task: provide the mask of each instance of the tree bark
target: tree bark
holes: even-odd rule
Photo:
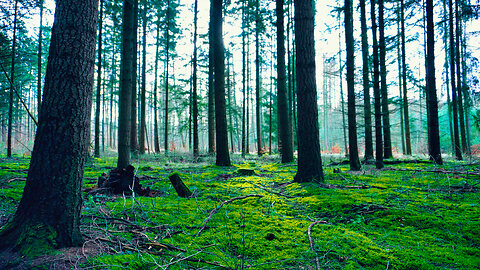
[[[435,64],[434,45],[435,41],[434,28],[433,0],[426,0],[427,38],[426,72],[427,115],[428,129],[428,146],[430,158],[437,164],[443,164],[440,148],[439,126],[438,113],[438,104],[436,91],[435,72]]]
[[[154,116],[154,148],[156,153],[160,153],[160,148],[159,135],[158,128],[159,130],[158,119],[158,102],[157,98],[158,94],[158,61],[159,55],[160,33],[160,18],[157,18],[156,41],[155,57],[154,68],[154,77],[155,75],[154,82],[154,90],[153,88],[154,96],[154,106],[153,110]],[[160,12],[157,12],[157,16],[159,17],[158,13]]]
[[[139,153],[141,154],[145,154],[146,142],[145,144],[146,134],[146,65],[147,67],[146,60],[146,52],[147,42],[146,38],[147,34],[147,19],[148,1],[144,0],[143,2],[142,17],[142,28],[143,32],[142,41],[142,78],[141,85],[140,108],[140,120]]]
[[[296,63],[297,73],[297,84],[298,106],[297,110],[298,114],[298,127],[297,131],[298,141],[298,171],[294,178],[294,182],[301,182],[316,181],[323,182],[324,178],[320,153],[318,119],[316,84],[315,59],[314,30],[313,1],[308,0],[295,0],[295,40],[297,51]]]
[[[100,157],[100,123],[101,97],[102,75],[102,46],[103,38],[102,40],[103,30],[103,0],[100,0],[100,13],[99,17],[98,36],[98,55],[97,80],[96,99],[95,122],[94,150],[94,157]]]
[[[7,157],[12,157],[12,147],[13,125],[13,115],[14,99],[15,75],[15,64],[16,48],[17,22],[18,4],[18,0],[15,0],[14,12],[13,33],[12,45],[11,66],[10,79],[9,104],[8,114],[7,147]]]
[[[261,125],[261,101],[260,68],[260,28],[260,13],[259,0],[256,0],[256,14],[255,21],[256,19],[255,39],[256,43],[255,44],[256,62],[255,60],[256,68],[256,120],[257,142],[257,150],[258,156],[263,155],[263,151]]]
[[[193,121],[193,154],[195,158],[199,156],[199,148],[198,125],[198,110],[197,87],[197,41],[198,7],[198,0],[194,0],[194,35],[193,68],[193,76],[192,81],[193,79],[192,102],[192,109],[193,113],[192,115]]]
[[[138,155],[139,146],[137,138],[137,67],[138,51],[137,47],[138,41],[138,0],[133,0],[133,45],[133,52],[134,56],[133,58],[131,71],[132,81],[132,85],[131,92],[132,90],[131,99],[131,115],[130,122],[131,120],[130,135],[130,150],[134,155]]]
[[[373,50],[373,65],[374,71],[373,75],[374,81],[373,87],[374,97],[374,107],[375,129],[375,148],[376,168],[379,169],[383,168],[383,147],[382,124],[381,99],[380,86],[379,58],[378,50],[379,50],[377,38],[377,27],[376,16],[375,12],[376,0],[371,0],[371,12],[372,28]]]
[[[407,80],[407,76],[406,53],[406,44],[405,37],[406,39],[405,24],[405,20],[404,15],[405,11],[404,0],[401,0],[401,6],[400,10],[401,20],[401,35],[402,67],[402,77],[403,99],[403,109],[404,117],[405,133],[406,155],[412,155],[411,144],[410,124],[409,113],[408,95]]]
[[[362,61],[363,88],[364,96],[364,112],[365,134],[365,153],[364,158],[366,161],[370,160],[374,158],[373,153],[373,142],[372,127],[371,108],[370,85],[370,77],[369,62],[368,39],[367,32],[365,0],[360,0],[361,22],[361,31]]]
[[[348,117],[349,150],[350,170],[357,171],[361,169],[358,153],[358,151],[356,121],[356,113],[354,72],[355,67],[354,58],[354,47],[353,24],[353,6],[351,0],[345,0],[345,35],[346,45],[347,87]]]
[[[213,6],[211,3],[210,10],[209,35],[209,53],[208,51],[209,58],[208,81],[208,153],[213,155],[215,151],[215,98],[214,77],[214,49],[213,45],[214,43],[213,30],[213,20],[212,22],[213,14]],[[212,3],[213,0],[209,1]]]
[[[164,131],[164,140],[165,154],[169,153],[169,147],[168,143],[169,141],[168,137],[169,125],[169,62],[170,42],[170,38],[169,34],[170,22],[169,13],[170,15],[170,0],[167,0],[167,7],[165,21],[165,36],[166,40],[165,51],[165,108]]]
[[[390,128],[389,106],[388,97],[387,83],[386,79],[387,77],[386,62],[386,51],[385,36],[384,7],[384,0],[379,0],[378,4],[379,14],[379,44],[380,66],[381,88],[382,110],[383,127],[384,143],[384,158],[388,159],[393,157],[392,148]]]
[[[285,38],[284,23],[284,0],[276,0],[276,16],[277,20],[276,24],[277,30],[277,103],[277,114],[279,130],[278,141],[282,163],[288,163],[294,161],[293,155],[292,134],[292,130],[289,125],[290,123],[288,113],[288,103],[286,83],[285,60],[285,43],[284,36]]]
[[[216,166],[231,166],[230,160],[228,142],[228,133],[226,115],[225,86],[225,59],[223,39],[222,34],[223,34],[222,17],[223,8],[222,0],[212,0],[211,3],[212,7],[211,20],[211,29],[213,42],[214,78],[215,100],[215,113],[216,135]]]
[[[44,4],[44,0],[40,0],[39,2],[40,8],[40,15],[39,13],[40,19],[38,37],[38,46],[37,73],[37,115],[40,115],[41,102],[42,98],[42,67],[43,45],[43,18]]]
[[[96,33],[98,0],[77,1],[67,0],[57,0],[45,82],[44,105],[41,111],[31,162],[23,195],[14,217],[3,229],[0,235],[0,245],[1,249],[12,248],[26,255],[32,255],[44,252],[50,248],[57,248],[82,245],[83,240],[79,229],[82,200],[81,192],[84,164],[87,156],[93,87]]]
[[[458,120],[458,110],[457,91],[455,69],[456,65],[455,58],[456,58],[454,36],[454,32],[453,17],[454,17],[452,0],[449,0],[449,23],[450,45],[450,69],[451,79],[452,103],[453,118],[454,136],[454,140],[455,156],[457,160],[463,160],[462,153],[460,143],[459,129]]]

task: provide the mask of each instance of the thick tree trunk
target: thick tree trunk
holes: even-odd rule
[[[121,66],[120,71],[119,111],[118,124],[118,154],[117,169],[125,169],[130,163],[130,154],[131,118],[132,89],[135,83],[132,69],[134,66],[134,58],[136,58],[135,47],[136,46],[135,39],[134,6],[133,2],[128,0],[124,0],[123,7],[122,34]]]
[[[364,103],[364,111],[365,133],[365,153],[364,158],[366,161],[370,160],[374,158],[373,153],[373,141],[372,128],[371,107],[370,86],[370,82],[369,75],[370,77],[369,64],[368,39],[367,33],[366,14],[365,0],[360,0],[361,20],[361,33],[362,55],[363,64],[362,69],[363,81]]]
[[[288,103],[286,83],[285,62],[284,17],[284,0],[276,0],[276,16],[277,20],[276,24],[277,30],[277,103],[277,114],[279,130],[278,139],[279,148],[282,161],[282,163],[288,163],[294,161],[293,154],[292,136],[288,112]]]
[[[382,124],[381,99],[380,86],[379,58],[378,48],[377,33],[377,27],[375,10],[376,0],[371,0],[371,12],[372,28],[373,50],[373,66],[374,70],[373,77],[374,107],[375,129],[375,148],[376,168],[379,169],[383,168],[383,147]]]
[[[436,91],[435,72],[435,56],[434,45],[435,41],[434,28],[433,0],[426,0],[427,30],[427,41],[426,70],[426,83],[427,104],[428,138],[428,146],[430,158],[437,164],[443,164],[440,148],[439,126],[438,113],[438,104]]]
[[[315,58],[313,2],[309,0],[297,0],[295,3],[295,39],[297,50],[296,66],[298,70],[296,80],[297,80],[298,110],[298,128],[297,132],[298,140],[298,171],[294,178],[294,182],[301,182],[316,181],[323,182],[324,179],[320,151],[319,140],[318,115],[316,85]]]
[[[358,153],[356,119],[355,87],[354,74],[355,65],[354,60],[354,47],[353,24],[353,6],[351,0],[345,0],[345,29],[346,51],[347,57],[346,61],[347,71],[347,80],[348,124],[349,150],[350,170],[357,171],[361,169]]]
[[[215,104],[216,143],[216,165],[221,166],[231,166],[228,145],[228,133],[226,115],[225,86],[225,59],[223,39],[222,14],[223,9],[222,0],[212,0],[211,3],[212,7],[211,20],[212,22],[210,31],[212,32],[214,59],[214,74]]]
[[[393,157],[392,148],[390,126],[388,94],[387,86],[386,53],[385,27],[384,16],[384,0],[379,0],[378,4],[379,14],[379,44],[380,66],[381,88],[382,110],[383,127],[384,143],[384,157],[387,159]]]
[[[94,0],[77,1],[65,0],[57,0],[45,82],[44,105],[41,111],[33,152],[24,193],[14,217],[3,229],[0,235],[0,248],[15,248],[25,255],[32,255],[47,251],[50,248],[56,248],[81,245],[83,241],[79,226],[82,201],[81,192],[84,165],[88,150],[88,144],[93,88],[97,13],[98,1]],[[82,46],[71,46],[71,44],[79,44]]]

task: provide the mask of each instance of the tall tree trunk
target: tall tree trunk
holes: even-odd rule
[[[405,133],[406,155],[412,155],[411,144],[411,138],[410,125],[409,110],[407,82],[407,76],[406,53],[406,43],[405,20],[404,15],[405,11],[404,0],[401,0],[401,6],[400,10],[401,20],[401,49],[402,51],[401,55],[402,59],[401,58],[402,64],[402,76],[403,98],[403,109],[404,117]]]
[[[471,157],[471,125],[470,121],[471,111],[471,97],[468,91],[467,78],[467,69],[465,60],[466,56],[466,31],[463,31],[463,25],[460,21],[460,33],[462,34],[462,38],[460,40],[461,45],[461,49],[462,49],[460,53],[461,57],[462,73],[462,91],[464,98],[465,115],[466,137],[466,152],[467,156]]]
[[[141,88],[140,107],[140,122],[139,151],[140,154],[145,154],[145,150],[146,144],[145,145],[146,133],[146,65],[147,67],[146,58],[146,52],[147,42],[146,38],[147,34],[147,19],[148,1],[144,0],[143,2],[142,19],[142,28],[143,32],[142,41],[142,74]]]
[[[208,53],[209,57],[208,80],[208,153],[213,155],[215,151],[215,99],[214,78],[214,58],[213,35],[212,31],[213,27],[212,25],[213,9],[213,5],[211,5],[210,8],[209,36],[209,51]]]
[[[16,45],[17,19],[18,5],[18,0],[15,0],[14,12],[13,35],[12,45],[11,66],[10,79],[11,79],[10,83],[9,100],[8,121],[7,148],[7,157],[12,157],[12,144],[13,122],[13,117],[14,95],[14,89],[16,80],[15,79],[15,67]]]
[[[462,77],[461,66],[460,43],[460,38],[462,35],[460,28],[461,20],[458,8],[458,4],[459,0],[455,0],[455,34],[456,32],[455,39],[455,56],[456,64],[457,86],[457,92],[459,117],[460,131],[462,149],[462,153],[466,154],[467,150],[466,128],[465,123],[465,116],[463,102],[463,92]]]
[[[43,45],[43,18],[44,4],[44,0],[40,0],[39,2],[40,8],[40,15],[39,13],[40,19],[38,37],[38,46],[37,73],[37,115],[40,115],[41,102],[42,96],[42,67]]]
[[[403,104],[402,102],[403,98],[402,85],[402,68],[401,45],[401,19],[399,15],[397,15],[397,31],[396,44],[397,54],[398,72],[398,76],[399,98],[399,115],[401,135],[402,155],[406,155],[405,135],[405,131],[403,108]],[[397,13],[400,14],[401,5],[399,3],[398,6]]]
[[[98,2],[94,0],[77,1],[67,0],[57,0],[45,82],[44,107],[42,108],[29,170],[22,198],[14,217],[3,229],[0,234],[0,249],[12,248],[26,255],[45,252],[52,248],[57,248],[81,245],[83,241],[79,226],[81,215],[82,195],[81,191],[84,166],[88,150],[89,131],[93,89],[97,14]],[[71,44],[80,44],[72,47]]]
[[[123,5],[122,32],[121,66],[120,69],[120,80],[119,103],[118,129],[117,133],[118,137],[118,154],[117,169],[125,169],[130,163],[130,149],[131,145],[130,141],[131,131],[131,119],[132,115],[131,110],[132,97],[134,85],[135,83],[133,74],[134,72],[134,60],[136,57],[135,48],[136,44],[135,39],[135,29],[136,27],[134,19],[134,3],[128,0],[124,0]]]
[[[246,16],[245,11],[246,5],[244,0],[242,3],[242,91],[243,95],[242,110],[242,156],[245,157],[247,151],[246,142],[247,133],[246,128],[246,115],[247,91],[246,84],[247,80],[246,75],[246,32],[245,34],[246,28]]]
[[[345,0],[345,29],[346,51],[347,83],[348,121],[349,151],[350,170],[354,171],[358,171],[361,167],[358,154],[356,119],[355,87],[354,74],[355,65],[354,64],[354,47],[353,24],[353,6],[351,0]]]
[[[103,28],[103,0],[100,0],[100,13],[99,17],[98,36],[98,57],[97,78],[96,99],[95,122],[94,150],[94,157],[100,157],[100,123],[101,97],[102,75],[102,44],[103,38],[102,40]]]
[[[198,125],[198,110],[197,87],[197,41],[198,7],[198,0],[194,0],[194,37],[193,66],[193,85],[192,94],[193,128],[193,154],[195,158],[199,156],[199,148]]]
[[[277,40],[277,113],[279,132],[278,137],[278,141],[282,163],[288,163],[293,161],[293,149],[292,130],[289,125],[290,124],[288,112],[288,103],[286,83],[285,62],[284,17],[284,0],[276,0],[276,15],[277,23],[276,21],[277,34],[276,32]]]
[[[440,148],[439,126],[438,113],[438,104],[436,91],[435,72],[435,55],[434,46],[435,42],[433,12],[433,0],[426,0],[427,38],[426,73],[427,117],[428,125],[428,146],[430,158],[437,164],[443,164]]]
[[[131,120],[130,134],[130,150],[134,155],[138,154],[139,147],[137,137],[137,67],[138,51],[137,47],[138,41],[138,0],[133,0],[134,7],[133,16],[133,31],[134,49],[133,54],[134,52],[134,57],[132,63],[131,75],[132,77],[132,87],[131,92],[132,90],[131,107],[131,115],[130,122]]]
[[[453,17],[454,17],[452,0],[449,0],[449,23],[450,45],[450,70],[451,78],[452,104],[453,118],[454,134],[455,156],[457,160],[463,160],[462,153],[460,143],[459,129],[458,120],[458,108],[457,93],[456,78],[455,74],[456,70],[455,69],[456,65],[455,58],[456,58],[454,36],[454,32]]]
[[[255,43],[256,49],[255,51],[256,55],[256,62],[255,60],[256,68],[256,120],[257,142],[257,152],[260,157],[263,153],[262,137],[261,126],[261,101],[260,68],[260,28],[260,13],[259,0],[256,0],[256,14],[255,18],[256,22],[255,37],[256,45]]]
[[[342,120],[342,125],[343,137],[345,152],[345,156],[348,157],[349,155],[349,150],[347,138],[347,125],[345,117],[345,103],[344,99],[343,82],[343,67],[342,62],[341,31],[339,30],[339,53],[338,51],[339,57],[339,73],[340,95],[341,108]],[[338,18],[339,28],[340,30],[341,28],[341,19],[340,14],[338,14]]]
[[[371,106],[370,88],[369,69],[369,62],[368,41],[367,30],[366,17],[366,13],[365,0],[360,0],[361,22],[361,29],[362,63],[363,86],[364,98],[364,112],[365,134],[365,153],[364,158],[366,161],[370,160],[374,158],[373,153],[373,140],[372,129]]]
[[[323,182],[324,178],[320,151],[319,138],[318,117],[316,83],[315,60],[314,27],[313,2],[309,0],[295,0],[295,37],[296,47],[298,48],[296,60],[297,75],[298,115],[298,128],[297,132],[298,140],[298,171],[294,178],[294,182],[303,182],[314,181]]]
[[[214,78],[215,100],[215,113],[216,135],[216,166],[231,166],[228,145],[228,133],[226,117],[225,90],[225,59],[223,39],[222,35],[223,33],[222,4],[222,0],[212,0],[211,3],[212,7],[211,18],[211,28],[213,44],[214,60]]]
[[[169,16],[170,12],[170,0],[167,0],[167,11],[165,21],[166,26],[165,29],[166,44],[165,47],[165,108],[164,131],[164,145],[166,155],[169,151],[169,147],[168,143],[169,143],[168,137],[169,125],[169,62],[170,40],[169,32],[170,24],[170,20]]]
[[[376,168],[379,169],[383,168],[384,165],[383,160],[383,147],[382,124],[381,99],[380,86],[379,58],[379,48],[377,38],[377,27],[376,16],[375,12],[376,0],[371,0],[371,12],[372,28],[373,50],[373,66],[374,70],[373,77],[374,85],[373,83],[374,101],[374,107],[375,129],[375,148]]]
[[[382,109],[383,128],[384,142],[384,158],[388,159],[393,157],[392,148],[390,128],[389,106],[388,97],[387,83],[386,79],[387,77],[386,62],[386,51],[385,36],[384,7],[384,0],[379,0],[378,4],[379,14],[379,44],[380,66],[381,87]]]
[[[156,153],[159,153],[160,151],[159,133],[158,116],[159,112],[158,107],[158,98],[157,100],[158,92],[158,61],[159,55],[160,33],[160,18],[157,18],[156,41],[155,56],[154,69],[154,87],[153,92],[154,96],[153,98],[154,106],[153,104],[154,122],[154,148]],[[157,11],[157,15],[158,17],[158,13]]]

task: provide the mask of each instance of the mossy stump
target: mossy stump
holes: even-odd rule
[[[174,173],[169,176],[169,180],[170,180],[172,185],[176,191],[179,196],[185,198],[189,198],[192,196],[192,192],[190,190],[183,182],[180,177],[178,173]]]

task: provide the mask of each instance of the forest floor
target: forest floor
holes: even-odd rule
[[[480,163],[476,159],[462,162],[447,160],[445,165],[437,166],[426,162],[389,164],[382,171],[365,164],[360,172],[350,172],[347,165],[328,166],[333,157],[324,157],[325,184],[313,183],[292,183],[296,170],[296,164],[279,164],[278,157],[250,157],[246,160],[236,156],[232,167],[213,167],[214,159],[206,157],[199,163],[191,163],[188,156],[146,156],[133,161],[142,186],[158,191],[151,197],[109,195],[96,192],[95,187],[99,176],[110,171],[115,166],[116,158],[91,159],[86,166],[84,180],[84,199],[81,227],[85,240],[84,247],[65,249],[37,257],[31,258],[9,253],[0,255],[0,268],[15,269],[343,269],[480,269]],[[28,158],[0,159],[0,228],[11,218],[21,197],[29,162]],[[182,180],[193,192],[193,198],[180,198],[167,177],[177,171]],[[253,170],[254,175],[246,175],[242,169]]]

